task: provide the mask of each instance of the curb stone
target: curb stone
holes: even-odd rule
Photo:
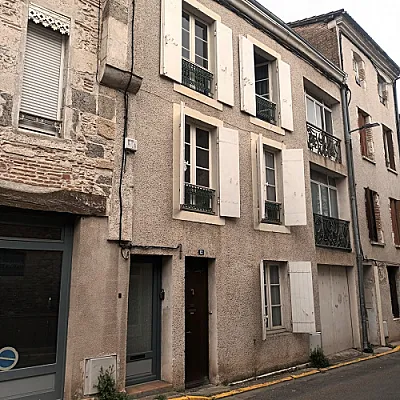
[[[271,381],[252,385],[231,390],[214,395],[206,396],[187,395],[178,397],[168,397],[168,399],[175,400],[216,400],[259,389],[275,385],[280,383],[302,378],[320,373],[325,373],[337,368],[369,360],[398,352],[400,351],[400,345],[388,351],[373,355],[370,355],[366,357],[360,357],[353,360],[339,363],[325,368],[317,369],[313,369],[309,371],[297,374],[294,374]]]

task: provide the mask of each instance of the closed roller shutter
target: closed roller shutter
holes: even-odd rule
[[[58,120],[60,79],[62,63],[63,37],[60,33],[36,24],[30,21],[28,25],[25,59],[23,83],[22,89],[21,112],[52,120]]]

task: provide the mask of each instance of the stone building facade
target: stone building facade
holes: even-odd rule
[[[400,183],[398,175],[399,149],[399,138],[398,111],[396,95],[396,81],[400,75],[400,68],[364,30],[343,9],[324,15],[289,24],[302,36],[348,74],[350,128],[356,129],[366,123],[379,123],[379,126],[352,133],[359,220],[365,266],[364,271],[365,300],[367,312],[369,341],[373,344],[382,344],[399,339],[399,252],[399,228],[397,222],[400,214],[396,204],[400,194]]]
[[[0,398],[12,395],[33,399],[78,399],[94,395],[100,367],[112,368],[119,389],[159,379],[178,389],[209,381],[215,384],[238,380],[308,360],[310,345],[322,344],[327,354],[360,345],[357,280],[347,184],[342,97],[346,81],[346,74],[264,8],[252,2],[200,0],[141,1],[115,0],[8,1],[0,2],[0,206],[0,289],[11,288],[12,296],[26,299],[26,306],[18,311],[9,299],[0,306],[0,317],[7,328],[0,336],[0,348],[10,360],[0,375]]]

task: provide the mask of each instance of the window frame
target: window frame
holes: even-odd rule
[[[389,105],[388,104],[387,87],[387,83],[385,79],[382,75],[378,73],[377,75],[377,79],[378,83],[377,82],[378,93],[379,99],[381,104],[382,104],[385,106]],[[386,95],[385,93],[386,91]]]
[[[327,216],[331,218],[339,219],[340,214],[339,199],[337,186],[338,185],[334,186],[329,183],[329,179],[334,179],[336,182],[336,178],[330,176],[326,174],[320,173],[327,177],[326,183],[323,183],[314,179],[310,177],[311,187],[314,183],[318,188],[319,204],[319,215]],[[328,201],[329,215],[323,214],[322,205],[322,198],[321,187],[326,187],[328,192]],[[331,191],[334,191],[335,193],[337,208],[337,216],[333,216],[332,214],[331,195]],[[314,201],[312,195],[312,201],[313,213],[314,211]]]
[[[282,307],[283,307],[282,300],[282,267],[281,263],[272,261],[267,261],[262,261],[263,265],[263,289],[262,293],[263,299],[263,320],[264,328],[268,331],[270,331],[284,328],[283,316]],[[272,304],[272,300],[271,289],[272,286],[276,287],[277,285],[279,288],[279,304]],[[271,267],[278,267],[278,274],[279,284],[271,283]],[[273,308],[276,308],[279,307],[280,325],[273,325]]]
[[[393,242],[395,246],[400,248],[400,200],[395,199],[393,198],[389,198],[389,205],[391,218],[392,226]]]
[[[210,32],[212,28],[212,24],[208,23],[203,19],[194,14],[188,10],[184,2],[182,9],[182,14],[181,18],[183,18],[183,14],[188,15],[189,19],[189,49],[184,48],[189,51],[189,60],[181,54],[182,58],[209,72],[213,73],[214,68],[209,68],[212,66],[211,57],[212,59],[211,48],[211,37]],[[207,30],[207,58],[208,68],[196,63],[196,48],[195,44],[196,40],[196,31],[195,29],[196,25],[196,21],[206,26]],[[182,49],[184,49],[183,40],[182,41]],[[184,30],[183,23],[181,29]]]
[[[306,119],[307,123],[311,124],[320,129],[324,132],[329,134],[333,136],[335,136],[333,120],[332,115],[332,109],[326,105],[323,101],[318,100],[309,94],[307,93],[305,94],[306,100]],[[318,105],[322,110],[322,115],[321,122],[323,126],[321,127],[318,126],[317,123],[312,122],[308,120],[308,104],[309,104],[307,100],[309,100],[314,103],[314,113],[315,121],[317,121],[317,109],[315,106]],[[332,129],[332,133],[327,130],[326,118],[326,114],[325,111],[328,111],[330,116],[330,121]]]
[[[390,129],[384,126],[382,126],[383,142],[384,146],[385,162],[387,168],[392,171],[396,171],[396,165],[394,149],[393,136],[393,131]]]
[[[24,85],[25,71],[25,66],[26,60],[24,59],[21,77],[21,93],[18,108],[18,129],[54,137],[62,137],[62,132],[64,124],[64,99],[66,75],[67,63],[67,57],[66,53],[68,48],[67,43],[69,39],[69,34],[64,34],[57,30],[55,31],[49,27],[43,25],[28,19],[26,27],[26,38],[24,52],[26,52],[26,43],[29,30],[29,26],[37,26],[41,29],[50,31],[60,35],[61,43],[58,86],[57,95],[57,112],[56,121],[42,116],[31,114],[21,110],[22,97],[22,89]],[[31,117],[35,120],[30,120],[29,117],[27,123],[23,120],[24,113]],[[38,124],[42,124],[44,126],[38,126]]]
[[[383,244],[383,236],[382,232],[381,227],[382,226],[378,227],[378,223],[376,215],[379,213],[379,220],[381,216],[381,213],[379,201],[379,197],[378,193],[374,191],[367,187],[365,190],[365,204],[369,237],[371,243]],[[378,203],[380,209],[376,209],[376,203]]]
[[[216,190],[215,188],[214,169],[217,167],[213,165],[214,161],[213,140],[216,140],[213,137],[213,133],[211,129],[202,124],[198,121],[194,122],[194,120],[189,118],[185,118],[185,129],[188,124],[190,131],[190,143],[186,143],[186,136],[185,139],[185,146],[188,144],[190,147],[190,163],[187,163],[187,160],[184,160],[185,166],[185,173],[187,165],[189,165],[191,169],[190,172],[190,182],[186,182],[185,176],[183,180],[187,183],[204,188]],[[204,150],[204,148],[197,146],[197,129],[201,129],[203,131],[208,132],[208,137],[209,145],[208,152],[209,156],[208,158],[209,166],[208,170],[209,186],[198,185],[196,177],[196,171],[198,167],[197,162],[196,152],[197,148]],[[201,166],[200,169],[207,170]]]

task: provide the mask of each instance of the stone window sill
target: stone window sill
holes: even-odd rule
[[[256,125],[265,129],[276,133],[280,135],[285,135],[285,130],[280,127],[267,122],[255,117],[251,116],[250,117],[250,122],[255,125]]]
[[[285,334],[292,333],[289,330],[284,327],[273,327],[275,328],[268,329],[266,330],[266,334],[267,336],[274,335]]]
[[[385,247],[385,243],[380,242],[370,241],[370,244],[374,246]]]
[[[387,170],[392,173],[396,175],[398,175],[398,172],[397,171],[393,169],[388,167]]]
[[[212,215],[183,210],[175,210],[173,214],[173,218],[179,220],[187,221],[191,222],[202,223],[221,226],[225,225],[225,218],[221,217],[217,215]]]
[[[276,233],[289,234],[291,233],[290,228],[283,225],[270,224],[262,222],[255,226],[256,231],[257,230],[267,232],[272,232]]]
[[[174,91],[205,104],[220,111],[223,111],[223,105],[219,102],[218,101],[203,94],[199,93],[192,89],[187,87],[180,84],[174,83]]]
[[[395,244],[395,248],[397,249],[400,249],[400,245]]]
[[[363,158],[364,160],[369,162],[370,163],[374,165],[376,165],[376,161],[375,161],[370,158],[366,156],[362,156],[362,160]]]

